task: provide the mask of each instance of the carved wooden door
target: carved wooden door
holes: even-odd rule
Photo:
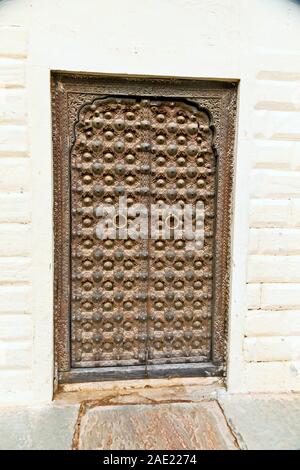
[[[204,366],[204,373],[210,374],[213,343],[214,262],[216,219],[217,157],[213,145],[214,131],[209,113],[197,104],[183,99],[101,96],[85,101],[74,119],[72,137],[69,141],[70,237],[70,281],[69,285],[70,369],[75,370],[90,370],[90,376],[115,378],[180,374],[180,370],[199,373],[199,368]],[[156,238],[151,231],[151,208],[155,206],[190,206],[195,217],[198,202],[203,204],[204,241],[199,249],[193,237],[175,236],[176,215],[169,216],[170,236]],[[122,196],[128,206],[128,220],[124,222],[130,224],[130,208],[140,203],[146,210],[148,236],[132,238],[127,234],[120,238],[118,230],[126,226],[118,215],[112,216],[112,225],[117,232],[114,237],[101,239],[97,232],[102,207],[113,206],[117,214]],[[213,373],[218,374],[221,369],[214,368]]]

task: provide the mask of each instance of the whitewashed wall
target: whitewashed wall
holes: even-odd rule
[[[229,347],[228,388],[233,392],[262,391],[300,391],[300,4],[290,0],[102,0],[1,0],[0,5],[0,345],[0,404],[42,403],[51,400],[53,387],[53,286],[52,180],[50,93],[50,70],[231,79],[240,79],[239,111],[236,154]]]

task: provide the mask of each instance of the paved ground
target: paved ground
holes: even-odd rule
[[[238,439],[241,449],[262,450],[300,450],[300,397],[298,393],[297,396],[290,395],[274,396],[261,395],[259,396],[235,396],[225,395],[219,398],[219,402],[222,407],[228,423]]]
[[[50,405],[52,406],[25,408],[12,408],[0,409],[0,450],[28,450],[32,449],[37,450],[58,450],[71,449],[73,436],[79,410],[79,405],[70,405],[62,406]]]
[[[93,399],[76,403],[80,397],[76,394],[67,402],[64,396],[51,406],[26,408],[0,408],[0,449],[112,449],[161,449],[165,450],[188,449],[300,449],[300,395],[229,395],[223,391],[202,391],[196,386],[186,387],[150,391],[146,389],[141,393],[134,391],[121,394],[117,391],[113,393],[94,394]]]
[[[144,450],[154,450],[161,449],[176,450],[191,449],[206,450],[237,449],[237,445],[220,408],[216,401],[192,404],[135,405],[112,407],[95,407],[88,410],[82,418],[78,443],[78,448],[82,450],[104,449],[111,450],[139,449]]]

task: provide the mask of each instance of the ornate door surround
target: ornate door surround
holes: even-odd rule
[[[228,312],[231,212],[237,83],[198,80],[80,75],[54,72],[51,79],[53,120],[55,273],[54,295],[55,359],[57,377],[60,382],[77,382],[132,378],[186,376],[223,376],[226,368],[227,320]],[[94,234],[98,219],[97,208],[99,203],[112,201],[124,194],[134,203],[144,203],[147,208],[154,202],[203,202],[205,207],[204,245],[202,250],[190,249],[185,240],[101,240]]]

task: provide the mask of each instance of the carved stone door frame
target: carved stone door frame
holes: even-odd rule
[[[212,347],[211,362],[194,364],[183,364],[152,366],[146,377],[195,376],[224,376],[226,368],[227,325],[228,314],[230,271],[231,208],[233,180],[237,84],[230,82],[178,79],[108,76],[102,75],[98,76],[68,73],[53,72],[51,80],[52,99],[53,135],[54,196],[54,313],[55,339],[55,363],[56,377],[59,382],[79,382],[117,379],[145,378],[145,366],[122,367],[116,375],[116,370],[90,368],[75,369],[71,367],[70,352],[70,245],[70,148],[74,139],[74,126],[81,107],[99,97],[112,96],[122,96],[180,100],[185,99],[206,111],[210,118],[210,127],[214,129],[214,150],[217,161],[217,184],[213,282]]]

